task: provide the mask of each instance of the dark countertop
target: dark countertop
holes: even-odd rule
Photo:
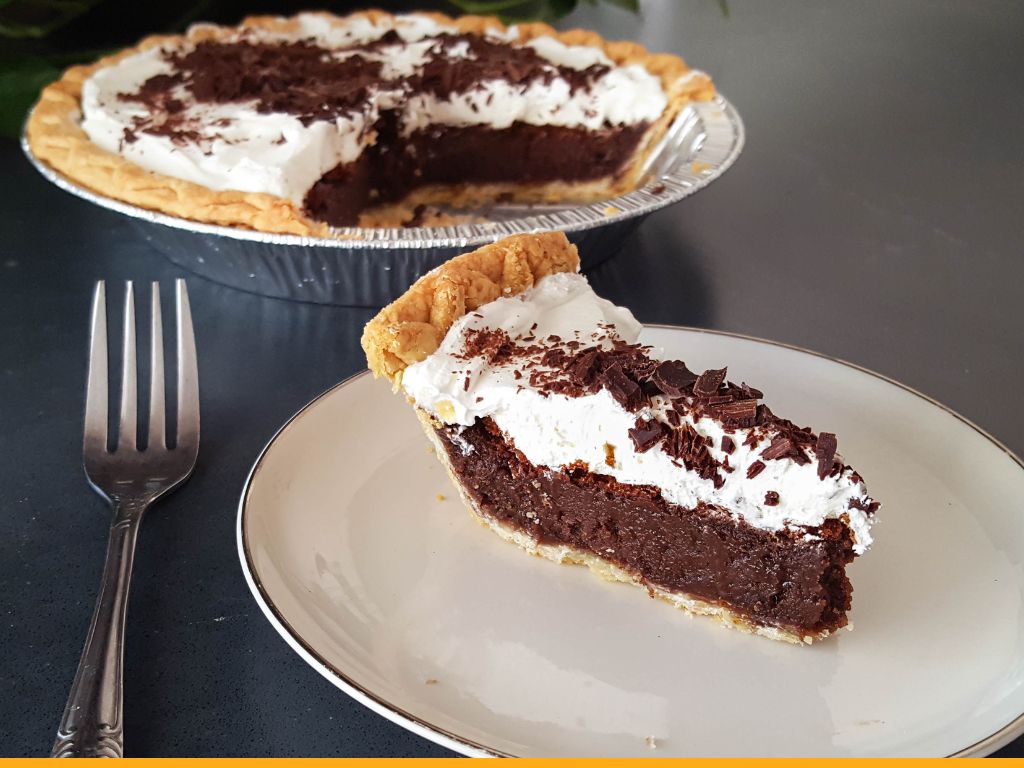
[[[713,0],[651,2],[640,19],[616,8],[582,9],[571,22],[682,54],[711,75],[745,118],[749,142],[735,167],[705,191],[648,219],[617,257],[590,275],[599,293],[634,310],[641,320],[737,331],[800,345],[874,369],[937,398],[1024,454],[1024,411],[1018,405],[1017,382],[1024,378],[1024,216],[1024,97],[1018,77],[1024,69],[1024,5],[1012,2],[778,3],[729,0],[727,17]],[[193,277],[190,282],[202,384],[203,438],[199,467],[191,481],[148,515],[138,550],[127,631],[125,748],[131,755],[441,755],[445,751],[389,723],[346,697],[299,659],[264,619],[245,585],[234,546],[237,497],[252,461],[277,427],[310,398],[365,366],[357,339],[370,310],[303,305],[240,293]],[[123,218],[60,192],[32,171],[12,140],[0,145],[0,582],[4,608],[0,642],[0,754],[46,754],[67,693],[91,613],[107,536],[105,509],[83,482],[80,450],[89,300],[94,280],[171,280],[181,272],[149,249]],[[1024,757],[1024,739],[999,753]]]

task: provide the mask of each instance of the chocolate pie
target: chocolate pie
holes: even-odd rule
[[[868,494],[862,478],[839,456],[836,435],[814,432],[774,414],[753,385],[729,381],[726,368],[692,371],[683,361],[662,359],[654,349],[636,343],[641,327],[628,311],[597,296],[579,273],[577,251],[560,232],[511,237],[449,261],[422,278],[366,325],[362,341],[372,373],[386,378],[410,400],[436,452],[473,515],[504,538],[555,562],[584,564],[606,579],[633,583],[691,613],[713,616],[725,625],[779,640],[812,643],[846,626],[852,591],[845,566],[871,546],[871,528],[878,505]]]
[[[637,186],[645,160],[687,102],[713,97],[711,80],[673,55],[653,54],[631,42],[608,42],[588,31],[558,32],[542,23],[506,27],[493,18],[419,13],[398,16],[372,10],[343,17],[309,12],[290,18],[254,17],[233,28],[196,24],[184,36],[157,36],[89,66],[74,67],[45,89],[28,122],[27,137],[34,155],[80,185],[125,202],[198,221],[283,233],[330,236],[332,227],[394,225],[419,221],[424,206],[439,204],[458,207],[504,200],[528,202],[588,202],[620,194]]]

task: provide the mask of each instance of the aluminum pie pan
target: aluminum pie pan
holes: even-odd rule
[[[337,227],[335,237],[325,238],[273,233],[202,223],[135,206],[89,190],[56,171],[33,155],[24,132],[21,144],[26,157],[46,179],[74,195],[129,217],[144,239],[169,260],[195,274],[238,289],[267,296],[343,306],[380,306],[396,298],[419,276],[456,254],[512,234],[561,229],[579,246],[584,271],[615,255],[624,241],[647,215],[697,192],[723,174],[733,164],[743,148],[746,133],[737,110],[719,94],[713,100],[687,104],[648,159],[643,185],[624,195],[585,205],[497,205],[475,213],[486,215],[488,221],[437,227],[380,228]]]

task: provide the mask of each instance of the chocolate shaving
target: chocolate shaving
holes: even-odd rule
[[[664,361],[655,368],[652,375],[652,381],[659,390],[670,398],[682,397],[689,394],[692,386],[697,380],[697,375],[688,369],[682,361]]]
[[[624,351],[628,354],[623,361],[624,367],[628,374],[639,382],[647,382],[651,380],[657,367],[657,361],[650,359],[642,350],[628,349]],[[658,388],[652,382],[652,386],[656,389]]]
[[[591,348],[581,353],[576,359],[575,363],[570,370],[570,374],[577,383],[582,386],[588,386],[594,381],[598,352],[597,348]]]
[[[698,376],[693,386],[693,390],[694,394],[700,397],[708,397],[717,394],[719,388],[724,381],[727,371],[726,367],[721,369],[708,369]]]
[[[753,479],[764,470],[766,466],[763,462],[758,460],[752,463],[747,470],[747,479]]]
[[[526,350],[519,347],[503,329],[472,328],[466,331],[464,342],[464,351],[457,358],[467,360],[477,357],[483,358],[489,365],[495,366],[504,364],[523,355]]]
[[[835,434],[824,432],[819,434],[815,446],[815,455],[818,461],[817,472],[819,479],[824,480],[827,475],[832,471],[833,463],[837,449],[837,439]]]
[[[723,435],[721,442],[721,449],[724,453],[728,454],[732,454],[735,449],[735,443],[732,438],[727,435]]]
[[[674,458],[680,460],[687,469],[695,472],[704,479],[713,479],[718,476],[717,470],[719,463],[711,455],[704,437],[698,433],[686,422],[671,430],[665,440],[663,450]]]
[[[751,387],[744,382],[740,386],[740,390],[745,394],[748,399],[761,399],[763,396],[763,392],[755,388]]]
[[[865,501],[858,498],[851,498],[848,503],[848,508],[851,509],[861,510],[870,515],[876,511],[880,505],[879,502],[872,500]]]
[[[438,36],[440,43],[430,50],[430,56],[417,73],[408,79],[407,88],[413,92],[426,92],[445,100],[454,93],[465,92],[485,81],[502,80],[518,86],[534,82],[550,83],[557,78],[567,81],[571,94],[586,87],[609,71],[609,66],[596,64],[582,70],[554,65],[529,46],[515,46],[490,38],[477,35],[462,34]],[[468,48],[468,56],[453,59],[444,49],[456,43],[464,43]]]
[[[795,449],[793,442],[788,437],[778,436],[772,440],[771,445],[760,454],[765,459],[773,460],[791,456]]]
[[[635,423],[634,427],[628,430],[628,434],[632,440],[637,451],[642,453],[649,450],[666,437],[667,429],[663,423],[657,420],[647,421],[638,418]]]
[[[726,426],[747,428],[755,425],[757,414],[757,404],[754,399],[739,400],[723,404],[714,409],[713,414]]]
[[[615,363],[600,374],[598,378],[604,387],[614,399],[628,411],[635,411],[641,406],[642,392],[639,384],[631,379],[624,373],[621,364]]]
[[[768,448],[761,453],[762,457],[769,460],[778,459],[789,459],[802,466],[810,462],[805,449],[813,446],[815,438],[812,432],[807,428],[800,428],[785,419],[774,418],[773,425],[777,431]]]
[[[779,493],[775,491],[766,491],[764,502],[765,506],[775,506],[779,504],[780,498]]]
[[[317,121],[329,121],[364,110],[379,92],[428,93],[446,101],[454,93],[466,93],[488,81],[504,81],[522,89],[535,82],[548,84],[557,80],[567,83],[571,94],[589,87],[611,69],[600,63],[581,69],[554,64],[531,47],[476,34],[444,34],[428,39],[423,64],[407,75],[396,78],[386,72],[380,59],[395,53],[381,49],[407,45],[394,29],[375,40],[341,47],[322,47],[313,39],[290,42],[261,40],[252,35],[232,41],[203,40],[187,50],[161,52],[174,71],[149,78],[135,92],[118,94],[120,99],[144,104],[149,116],[136,128],[147,133],[166,136],[179,145],[218,138],[215,134],[205,135],[188,124],[187,103],[178,97],[182,89],[198,104],[251,103],[258,113],[288,113],[307,125]],[[450,49],[456,45],[467,48],[466,56],[453,56]]]

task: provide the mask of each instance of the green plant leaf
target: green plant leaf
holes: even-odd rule
[[[0,0],[0,35],[13,38],[41,38],[77,18],[98,4],[101,0],[10,0],[6,1]]]
[[[0,135],[15,138],[19,136],[28,109],[34,102],[43,86],[59,77],[61,70],[46,59],[39,57],[27,57],[13,62],[4,62],[0,68]]]
[[[44,86],[58,78],[66,67],[91,61],[112,52],[108,49],[87,49],[45,56],[33,55],[13,56],[5,55],[0,50],[0,136],[18,138],[28,110],[38,97],[40,91]]]
[[[639,0],[604,0],[608,3],[622,8],[635,13],[639,13],[640,9]]]
[[[193,23],[203,20],[209,13],[212,6],[215,6],[215,0],[199,0],[190,6],[173,22],[168,26],[168,31],[179,32],[183,32]]]
[[[482,14],[497,14],[504,22],[514,22],[535,20],[552,21],[567,15],[575,8],[578,0],[450,0],[450,2],[464,12]]]
[[[550,7],[552,15],[551,18],[556,19],[564,17],[573,11],[577,4],[577,0],[549,0],[548,4]]]
[[[455,5],[465,12],[477,14],[495,14],[510,10],[527,6],[543,5],[547,3],[531,0],[449,0]]]
[[[579,0],[450,0],[450,2],[464,12],[480,14],[495,14],[508,22],[533,20],[550,21],[560,19],[573,11]],[[639,0],[603,0],[610,4],[638,14],[640,9]],[[598,5],[598,0],[585,0],[591,6]]]

